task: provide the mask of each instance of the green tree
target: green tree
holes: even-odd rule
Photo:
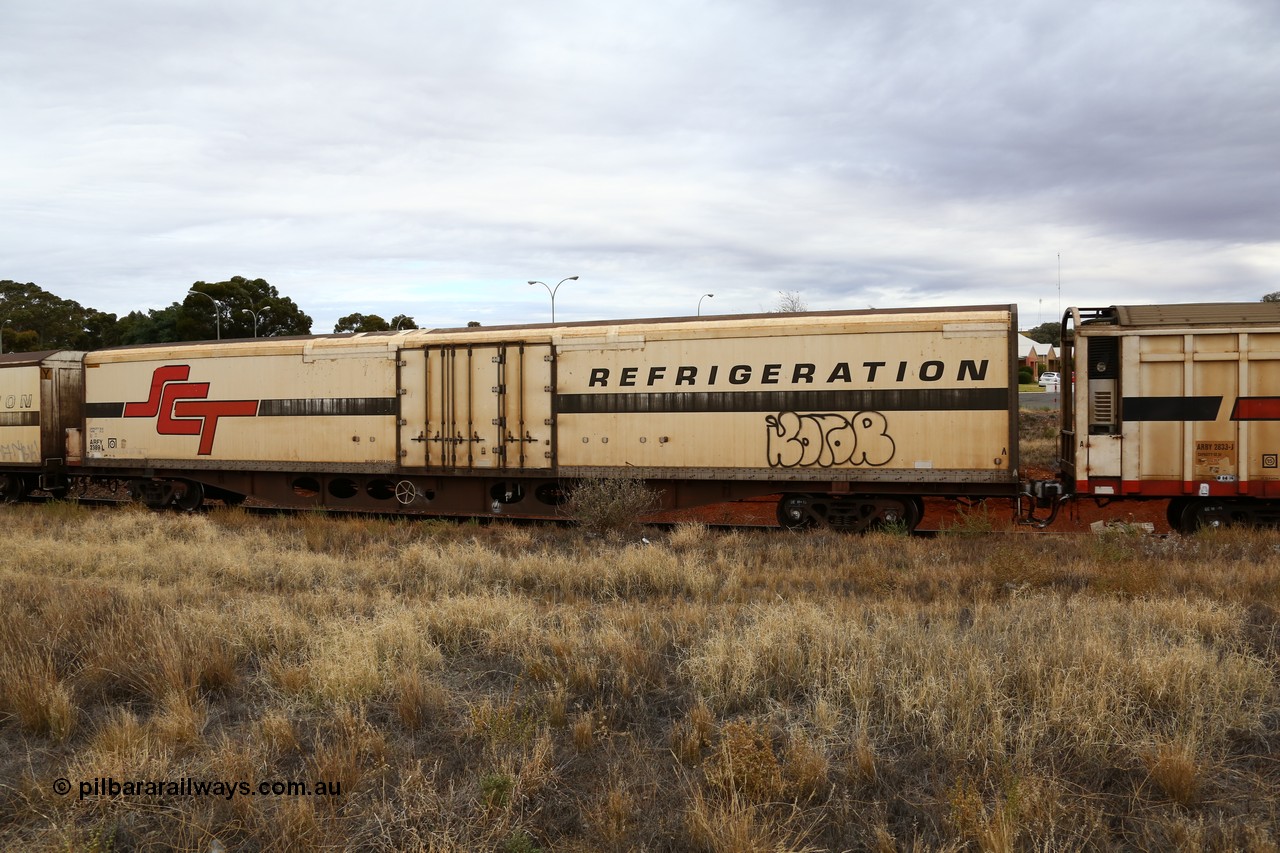
[[[1280,302],[1280,291],[1269,293],[1261,297],[1260,302]]]
[[[1061,340],[1061,324],[1058,322],[1047,322],[1022,333],[1025,336],[1039,343],[1051,344],[1055,346],[1060,346]]]
[[[131,312],[117,322],[116,337],[120,345],[132,345],[167,342],[174,342],[182,340],[177,331],[178,318],[183,306],[176,302],[163,309],[151,309],[145,312],[136,310]]]
[[[119,329],[117,315],[103,312],[92,309],[87,309],[87,315],[83,324],[84,336],[80,339],[83,345],[78,347],[82,349],[96,349],[117,345],[119,341],[118,334]]]
[[[6,328],[2,336],[4,344],[4,352],[30,352],[42,350],[41,338],[35,330],[11,331]]]
[[[339,319],[334,328],[335,333],[354,332],[368,332],[387,331],[392,329],[392,325],[378,315],[366,315],[359,313],[353,313]]]
[[[403,330],[416,329],[420,328],[412,316],[400,314],[393,317],[389,322],[390,328],[396,330]]]
[[[150,343],[153,320],[149,313],[138,310],[134,310],[117,321],[116,335],[120,344],[131,344]]]
[[[74,301],[61,298],[31,283],[2,280],[0,284],[0,337],[6,351],[21,350],[88,349],[111,345],[116,342],[114,335],[115,316],[82,306]]]
[[[207,340],[215,338],[220,329],[222,339],[254,337],[256,315],[256,331],[258,337],[311,334],[312,318],[300,310],[292,299],[280,295],[277,289],[262,278],[250,280],[238,275],[226,281],[211,283],[196,281],[178,308],[173,340]]]

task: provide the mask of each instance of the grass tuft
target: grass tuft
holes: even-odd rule
[[[1185,809],[1196,805],[1199,791],[1201,774],[1194,749],[1190,743],[1162,743],[1145,752],[1143,758],[1151,780],[1165,796]]]

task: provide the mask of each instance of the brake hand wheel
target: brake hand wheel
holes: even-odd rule
[[[411,481],[405,480],[400,480],[395,487],[395,499],[402,505],[409,505],[417,499],[418,495],[418,491],[415,485]]]

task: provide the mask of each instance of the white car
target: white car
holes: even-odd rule
[[[1059,389],[1060,383],[1060,375],[1056,372],[1043,372],[1040,377],[1038,383],[1043,389],[1055,391]]]

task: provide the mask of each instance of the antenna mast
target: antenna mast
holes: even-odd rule
[[[1063,316],[1062,312],[1061,287],[1061,254],[1057,252],[1058,276],[1058,321],[1060,325],[1060,329],[1058,345],[1062,346],[1062,336],[1063,330],[1061,326]]]

